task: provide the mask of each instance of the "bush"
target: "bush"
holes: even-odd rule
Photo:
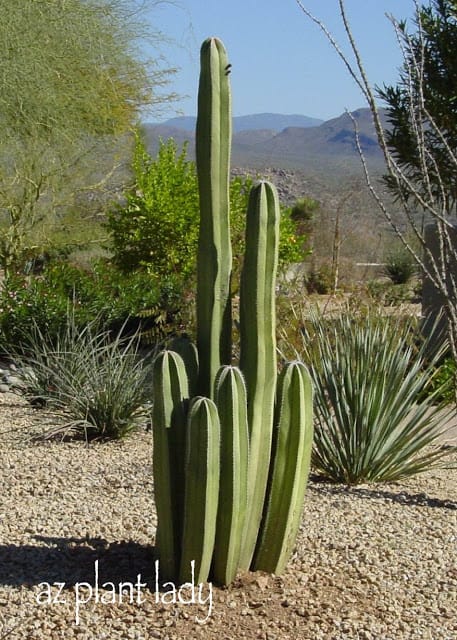
[[[21,390],[32,404],[45,404],[49,407],[61,411],[67,419],[63,432],[83,432],[87,438],[122,438],[149,419],[148,401],[150,397],[149,378],[149,368],[138,354],[138,336],[122,339],[120,333],[113,339],[108,332],[100,331],[98,321],[91,322],[81,329],[74,322],[73,316],[69,316],[66,328],[57,338],[44,333],[35,325],[30,336],[28,354],[19,358],[18,363],[21,369],[24,386]]]
[[[148,333],[150,339],[160,340],[174,328],[174,324],[178,321],[182,299],[181,290],[171,278],[159,280],[143,272],[124,274],[111,265],[100,261],[91,272],[71,266],[63,261],[46,266],[41,276],[29,278],[15,275],[6,279],[0,293],[0,325],[2,349],[6,351],[26,349],[32,328],[37,327],[44,335],[57,337],[61,331],[65,331],[69,313],[78,327],[97,318],[101,325],[115,332],[122,327],[134,331],[139,328]]]
[[[415,328],[412,320],[403,320],[368,312],[366,316],[356,316],[343,313],[330,321],[313,312],[304,333],[303,348],[304,361],[309,363],[315,387],[316,426],[313,453],[313,464],[318,472],[331,481],[352,484],[367,482],[393,481],[429,469],[440,460],[449,450],[433,447],[443,432],[443,426],[447,416],[441,404],[434,404],[437,393],[430,395],[426,401],[421,399],[439,355],[425,362],[431,347],[424,342],[419,348],[414,345]]]
[[[110,212],[106,226],[111,235],[115,262],[118,267],[126,272],[143,269],[157,277],[172,275],[185,285],[195,276],[199,226],[199,203],[198,186],[195,163],[186,160],[186,147],[178,154],[176,143],[172,139],[161,143],[156,160],[149,155],[142,139],[138,134],[133,162],[134,184],[125,195],[126,203]],[[250,189],[253,183],[252,177],[234,177],[230,184],[230,216],[232,236],[233,263],[235,272],[241,268],[244,246],[245,220]],[[303,237],[297,237],[297,223],[292,220],[289,211],[283,210],[280,225],[279,266],[301,261],[305,254]]]
[[[108,214],[107,228],[111,235],[115,262],[120,269],[127,272],[144,269],[159,277],[173,274],[184,281],[194,273],[198,238],[198,223],[199,207],[197,179],[194,163],[186,160],[186,147],[178,154],[176,143],[170,138],[166,143],[162,141],[155,161],[148,153],[141,137],[137,134],[133,163],[134,185],[125,195],[126,203],[117,207]]]
[[[409,283],[416,273],[417,269],[414,259],[406,248],[402,247],[398,247],[387,254],[385,261],[384,271],[386,276],[390,279],[393,284],[398,285],[403,285]]]

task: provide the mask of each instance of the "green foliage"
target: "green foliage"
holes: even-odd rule
[[[120,180],[119,158],[126,154],[129,144],[126,134],[135,123],[141,108],[150,103],[159,104],[172,96],[162,95],[156,89],[166,84],[171,72],[137,55],[136,44],[147,35],[148,29],[140,19],[141,11],[136,0],[67,0],[63,3],[44,0],[5,0],[2,4],[0,36],[4,53],[0,61],[0,93],[2,101],[0,132],[0,264],[5,271],[13,271],[19,268],[24,250],[32,249],[48,237],[49,231],[62,227],[62,217],[68,222],[68,209],[74,211],[80,208],[82,198],[87,208],[89,200],[85,195],[105,192]],[[161,41],[155,36],[155,46]]]
[[[4,281],[0,294],[0,341],[3,351],[27,349],[29,336],[34,326],[48,336],[56,336],[65,329],[68,319],[68,313],[72,314],[75,323],[80,326],[97,318],[104,326],[115,331],[127,322],[126,329],[131,331],[139,328],[150,332],[150,337],[159,340],[171,329],[178,316],[182,301],[180,290],[171,278],[158,280],[145,273],[124,274],[108,264],[101,262],[90,271],[76,268],[64,262],[56,262],[46,266],[42,275],[37,277],[10,276]]]
[[[185,282],[195,275],[200,213],[197,179],[195,163],[186,160],[186,146],[179,152],[173,139],[162,141],[156,158],[151,158],[140,135],[137,132],[133,163],[134,184],[126,194],[126,203],[113,209],[109,214],[106,227],[111,236],[115,263],[124,271],[144,269],[157,276],[164,276],[171,273]],[[239,275],[243,260],[245,239],[244,234],[249,195],[254,182],[250,176],[237,176],[229,183],[230,211],[230,220],[235,271],[234,276]],[[305,253],[303,246],[304,238],[297,235],[297,223],[293,221],[288,210],[283,209],[281,217],[280,232],[279,267],[303,260]]]
[[[404,170],[407,177],[424,197],[433,194],[433,198],[442,202],[448,198],[452,204],[457,199],[455,154],[457,147],[457,64],[455,53],[457,46],[457,8],[454,0],[432,0],[429,4],[417,6],[416,33],[408,33],[405,22],[400,23],[400,32],[404,49],[404,62],[397,85],[385,86],[377,91],[386,104],[389,127],[385,132],[387,143],[400,167]],[[412,190],[403,180],[401,191],[407,198]],[[394,180],[386,178],[386,182],[398,196],[398,188]]]
[[[455,361],[452,357],[447,357],[437,365],[430,378],[429,382],[424,390],[424,397],[432,396],[435,402],[450,404],[455,403],[456,399],[456,386],[457,366]]]
[[[417,266],[414,259],[407,249],[403,247],[399,247],[388,252],[385,259],[385,265],[384,269],[385,273],[395,285],[400,285],[407,284],[417,272]]]
[[[194,273],[198,235],[198,189],[194,164],[186,160],[186,147],[178,154],[176,143],[171,139],[161,143],[156,160],[147,153],[142,137],[137,132],[133,162],[134,185],[126,194],[126,204],[115,208],[108,216],[107,227],[111,234],[113,245],[115,263],[126,272],[142,268],[157,276],[162,277],[172,273],[184,280]]]
[[[402,319],[369,312],[363,315],[344,313],[328,320],[316,313],[312,313],[303,332],[303,354],[310,367],[315,389],[317,420],[313,453],[313,463],[317,471],[330,481],[351,484],[367,482],[394,481],[429,469],[438,463],[449,450],[435,446],[443,432],[447,414],[440,404],[433,405],[433,394],[425,402],[422,397],[440,353],[428,360],[429,347],[425,341],[419,348],[412,341],[418,330],[411,319]]]
[[[100,331],[98,320],[88,323],[82,328],[77,326],[72,315],[68,315],[65,329],[56,337],[42,332],[38,326],[34,325],[29,335],[28,354],[19,358],[18,362],[22,369],[25,387],[22,391],[32,403],[46,404],[50,408],[60,410],[66,418],[65,426],[52,430],[52,434],[61,431],[73,434],[83,432],[87,438],[103,438],[118,439],[124,437],[149,419],[148,399],[150,394],[148,383],[149,369],[138,354],[139,341],[137,335],[123,340],[120,334],[114,337],[109,332]]]

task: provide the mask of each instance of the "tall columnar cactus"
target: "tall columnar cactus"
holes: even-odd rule
[[[183,360],[178,354],[171,351],[163,351],[154,361],[153,374],[154,378],[153,411],[152,417],[154,428],[153,466],[155,499],[158,523],[156,541],[162,573],[170,579],[176,575],[179,564],[181,544],[183,511],[184,462],[187,414],[187,401],[189,397],[188,380]]]
[[[263,525],[260,532],[253,564],[253,569],[281,573],[293,549],[302,513],[305,490],[309,473],[313,433],[312,416],[312,387],[310,375],[302,362],[291,362],[284,367],[279,378],[276,409],[275,430],[269,484]]]
[[[231,128],[229,66],[222,42],[211,37],[202,44],[196,145],[201,214],[198,265],[197,312],[197,351],[185,340],[176,340],[172,347],[180,352],[167,351],[159,356],[154,365],[154,481],[158,520],[156,543],[162,573],[178,575],[183,582],[190,578],[192,562],[196,580],[206,580],[212,567],[212,577],[223,585],[232,582],[238,569],[256,568],[278,573],[283,569],[292,550],[299,523],[309,469],[312,435],[312,394],[309,376],[303,363],[289,363],[277,379],[275,324],[275,284],[278,256],[280,211],[276,190],[269,182],[261,182],[251,191],[247,213],[246,244],[240,291],[240,368],[231,365],[231,320],[230,287],[231,260],[228,190]]]
[[[222,43],[217,38],[209,38],[203,44],[201,50],[201,68],[198,97],[198,113],[196,129],[196,149],[197,169],[200,198],[200,223],[197,268],[197,343],[200,362],[199,394],[213,397],[215,376],[221,364],[231,364],[231,300],[230,296],[231,258],[229,207],[229,179],[231,132],[231,99],[229,79],[229,66],[226,52]]]
[[[249,518],[247,522],[244,547],[241,564],[242,568],[248,569],[253,555],[261,518],[269,467],[277,373],[275,305],[275,284],[278,259],[280,210],[276,189],[267,182],[261,182],[251,190],[247,215],[245,258],[241,277],[240,296],[240,367],[246,379],[248,403],[248,418],[251,450],[248,477],[248,500]]]
[[[217,378],[216,393],[216,403],[220,417],[221,435],[221,473],[219,499],[223,507],[218,510],[216,541],[213,562],[214,579],[219,583],[228,584],[233,580],[240,565],[248,500],[248,476],[249,442],[246,387],[240,370],[232,366],[224,366],[220,371]]]

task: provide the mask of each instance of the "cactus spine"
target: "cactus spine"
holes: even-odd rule
[[[158,521],[157,545],[163,573],[189,581],[194,563],[194,578],[200,582],[206,580],[212,565],[213,576],[220,583],[227,584],[233,580],[238,569],[258,568],[278,573],[283,569],[292,550],[299,523],[309,467],[312,433],[312,395],[309,377],[303,364],[294,362],[285,368],[277,381],[275,326],[275,281],[278,257],[280,211],[276,189],[267,182],[260,182],[250,193],[247,217],[245,256],[240,289],[240,369],[231,365],[231,316],[230,293],[231,256],[228,201],[231,122],[227,55],[221,41],[211,37],[202,44],[198,107],[196,150],[201,215],[197,273],[197,353],[187,340],[176,340],[173,346],[181,355],[168,350],[157,358],[154,368],[154,479]]]
[[[262,511],[268,475],[272,435],[277,369],[275,325],[275,283],[278,259],[279,233],[279,205],[276,189],[267,182],[261,182],[252,189],[250,195],[247,216],[245,257],[241,279],[240,296],[240,367],[246,379],[248,406],[248,418],[250,437],[250,460],[248,476],[248,501],[249,517],[246,528],[244,548],[241,564],[242,568],[248,569],[254,552]]]
[[[229,213],[229,179],[231,132],[231,101],[227,55],[223,45],[217,38],[208,38],[201,47],[201,67],[198,98],[198,111],[196,131],[196,149],[197,169],[200,198],[200,224],[197,269],[197,344],[200,362],[199,393],[213,398],[215,376],[221,364],[231,364],[231,300],[230,296],[231,256]]]

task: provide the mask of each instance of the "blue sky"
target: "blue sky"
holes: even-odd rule
[[[151,24],[174,41],[162,48],[169,64],[180,68],[169,88],[184,97],[174,107],[186,115],[195,115],[199,68],[199,51],[201,43],[206,37],[215,36],[221,38],[227,48],[232,67],[233,114],[238,115],[267,112],[290,114],[297,113],[324,119],[338,116],[347,108],[351,110],[364,106],[363,97],[319,29],[306,18],[294,0],[178,0],[173,4],[164,3],[150,13]],[[396,81],[401,60],[393,29],[384,13],[391,13],[398,18],[409,18],[413,12],[413,0],[346,0],[347,11],[372,84],[392,83]],[[323,20],[341,43],[346,47],[337,0],[303,0],[303,4]],[[177,114],[170,108],[162,120]]]

